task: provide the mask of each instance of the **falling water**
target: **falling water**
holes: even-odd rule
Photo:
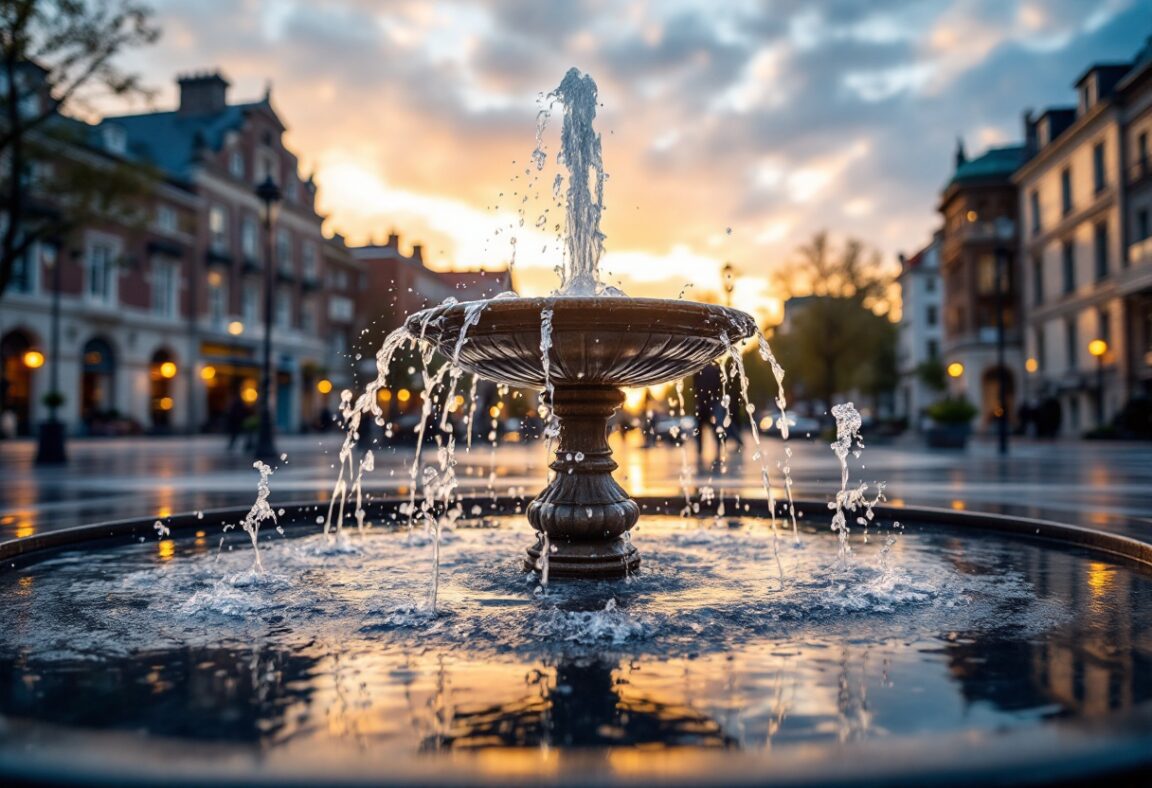
[[[777,386],[777,393],[775,401],[779,415],[778,421],[782,439],[786,442],[789,438],[789,427],[787,417],[787,404],[784,386],[785,371],[776,358],[767,339],[758,326],[755,335],[757,337],[759,354],[762,360],[769,363]],[[799,542],[799,535],[793,496],[793,483],[790,463],[792,455],[792,448],[785,443],[784,451],[785,459],[781,469],[783,474],[785,490],[788,503],[788,512],[792,528],[794,541]]]

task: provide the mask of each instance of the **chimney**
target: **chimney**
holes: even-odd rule
[[[1023,112],[1023,120],[1025,136],[1025,152],[1027,157],[1030,158],[1035,155],[1038,149],[1038,144],[1036,122],[1033,115],[1033,111],[1029,108]]]
[[[180,90],[179,115],[193,115],[212,114],[222,111],[226,106],[226,94],[230,84],[219,71],[182,75],[176,80]]]
[[[959,167],[967,162],[967,158],[964,145],[963,138],[959,135],[957,138],[957,143],[955,155],[955,166]]]
[[[398,249],[399,241],[399,235],[393,232],[388,235],[387,248]]]
[[[417,262],[423,264],[422,251],[423,247],[422,244],[413,244],[412,249],[411,258]]]

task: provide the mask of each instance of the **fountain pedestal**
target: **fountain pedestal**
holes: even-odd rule
[[[640,557],[627,534],[639,518],[639,507],[611,475],[617,467],[607,440],[608,421],[625,399],[622,391],[614,386],[590,385],[556,387],[552,405],[560,425],[559,442],[551,468],[555,476],[527,509],[527,518],[538,535],[536,543],[528,549],[526,569],[540,569],[546,534],[549,548],[548,571],[550,578],[612,578],[624,576],[639,567]]]

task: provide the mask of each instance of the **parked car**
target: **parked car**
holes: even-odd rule
[[[789,438],[809,438],[813,436],[818,436],[821,431],[821,425],[818,419],[800,415],[793,411],[786,411],[782,418],[777,411],[769,411],[762,416],[759,424],[762,434],[777,436],[781,435],[781,420],[787,419]]]

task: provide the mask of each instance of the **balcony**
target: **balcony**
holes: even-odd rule
[[[1143,158],[1129,165],[1127,181],[1130,187],[1138,187],[1152,184],[1152,159],[1148,158]]]
[[[245,274],[256,274],[263,271],[263,265],[261,261],[255,258],[246,256],[243,258],[242,271]]]

